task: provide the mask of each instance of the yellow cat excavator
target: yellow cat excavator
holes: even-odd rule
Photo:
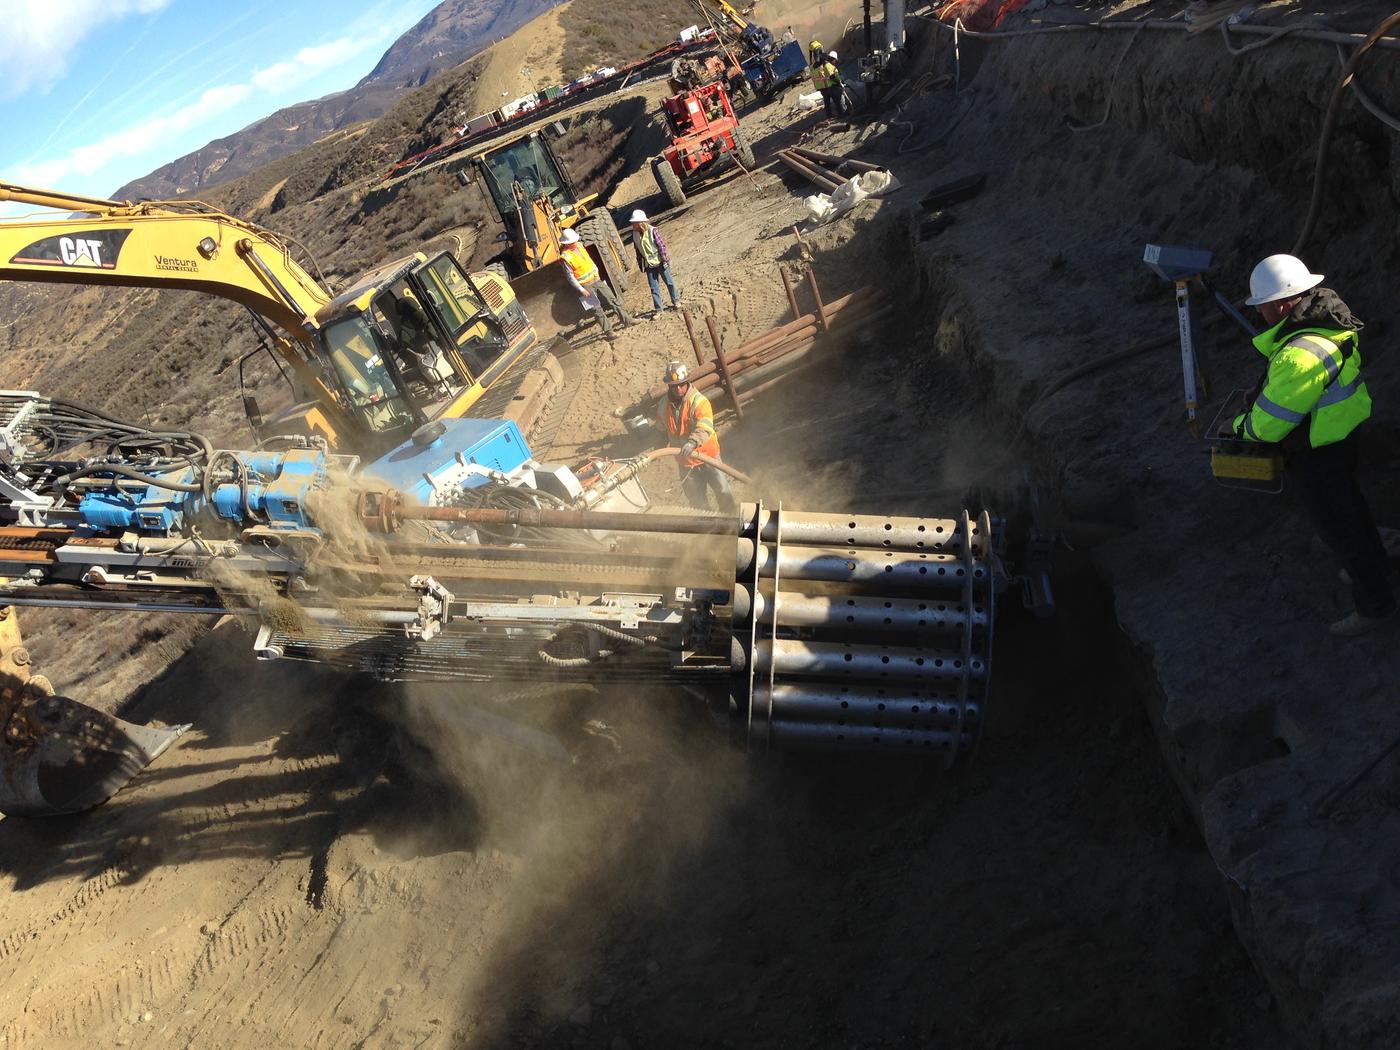
[[[122,202],[0,183],[0,199],[56,210],[0,222],[0,280],[197,290],[232,300],[249,308],[260,331],[260,353],[274,354],[278,370],[290,386],[292,406],[265,420],[252,396],[243,398],[250,424],[257,435],[317,435],[335,449],[369,456],[393,447],[426,422],[475,415],[510,417],[528,435],[562,384],[562,369],[540,340],[506,280],[489,273],[467,274],[450,253],[418,254],[390,262],[354,280],[346,291],[334,296],[294,258],[292,240],[198,202]]]

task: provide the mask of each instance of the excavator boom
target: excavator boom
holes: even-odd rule
[[[0,223],[0,279],[73,284],[187,289],[235,300],[278,325],[294,338],[306,343],[316,325],[315,314],[331,300],[325,289],[293,259],[288,244],[276,234],[197,202],[147,202],[131,204],[0,183],[0,202],[11,201],[71,212],[63,217],[38,216]]]

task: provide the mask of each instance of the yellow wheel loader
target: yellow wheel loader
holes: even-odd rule
[[[585,315],[563,272],[560,238],[564,230],[573,228],[598,264],[605,280],[620,296],[628,287],[629,256],[609,211],[595,205],[599,194],[581,195],[545,133],[535,131],[474,156],[463,173],[472,170],[505,230],[496,238],[507,246],[487,264],[487,270],[508,279],[538,328],[546,337],[577,324]]]

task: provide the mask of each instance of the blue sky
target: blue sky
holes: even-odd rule
[[[0,181],[106,197],[124,183],[287,105],[347,88],[367,73],[391,43],[437,4],[435,0],[247,0],[241,3],[209,3],[198,0],[0,0]]]

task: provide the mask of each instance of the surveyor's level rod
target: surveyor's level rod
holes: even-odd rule
[[[1175,281],[1180,345],[1183,372],[1184,400],[1189,428],[1194,436],[1198,436],[1197,410],[1198,404],[1196,356],[1195,352],[1188,280]]]

